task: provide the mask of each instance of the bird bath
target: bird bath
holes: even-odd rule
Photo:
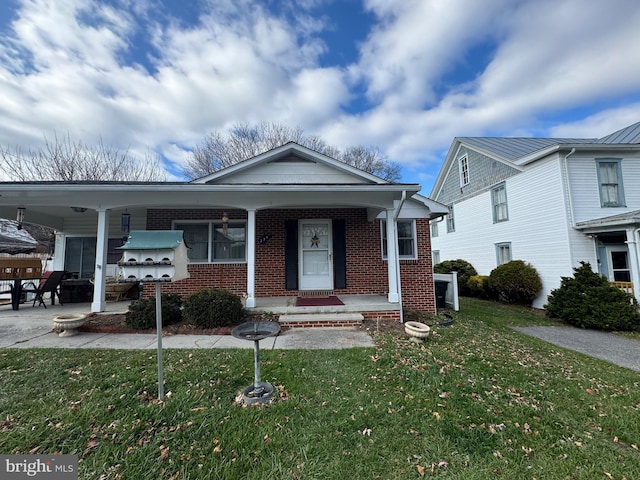
[[[243,400],[245,404],[266,403],[271,397],[274,390],[272,385],[267,382],[262,382],[260,372],[260,352],[259,341],[268,337],[277,335],[280,331],[280,325],[275,322],[267,322],[260,321],[256,322],[246,322],[233,328],[231,334],[236,338],[254,342],[254,354],[255,374],[254,383],[243,390]]]
[[[61,315],[54,317],[53,322],[55,329],[60,330],[59,336],[62,337],[74,336],[78,334],[77,328],[81,327],[85,323],[86,315],[82,314],[67,314],[65,315]]]

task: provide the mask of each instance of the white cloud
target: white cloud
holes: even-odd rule
[[[89,143],[99,141],[145,155],[149,150],[161,153],[170,164],[181,165],[187,149],[201,141],[209,130],[224,130],[239,122],[277,121],[319,135],[340,147],[357,144],[376,145],[391,159],[405,164],[409,173],[429,180],[454,136],[528,134],[561,136],[601,136],[640,120],[640,49],[634,48],[639,39],[640,5],[636,0],[613,0],[587,3],[577,0],[489,0],[477,3],[460,0],[366,0],[365,5],[376,19],[356,61],[345,70],[330,63],[331,54],[321,36],[331,22],[313,13],[323,0],[290,1],[276,14],[259,1],[231,0],[188,3],[198,23],[187,24],[184,18],[173,18],[155,2],[114,0],[118,7],[96,0],[21,0],[11,28],[0,35],[0,114],[7,120],[0,124],[0,144],[38,145],[55,131]],[[148,56],[135,65],[130,60],[142,51],[141,38],[149,44]],[[586,118],[563,120],[564,112],[584,108]],[[367,105],[362,111],[344,111],[343,106]],[[486,50],[477,58],[479,44]]]

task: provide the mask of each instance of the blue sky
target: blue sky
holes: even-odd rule
[[[424,194],[428,194],[454,136],[600,137],[640,120],[640,2],[634,0],[267,0],[3,0],[0,11],[0,146],[25,149],[41,147],[45,137],[64,134],[88,144],[99,142],[128,150],[142,158],[150,152],[161,156],[172,180],[192,148],[212,130],[227,131],[234,123],[267,121],[297,127],[341,148],[359,144],[377,146],[387,158],[402,165],[403,181],[422,183]]]

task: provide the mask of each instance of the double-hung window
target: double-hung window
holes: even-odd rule
[[[174,230],[183,230],[185,242],[188,247],[188,255],[191,262],[198,263],[230,263],[246,261],[246,224],[242,221],[230,221],[226,225],[219,221],[201,222],[203,221],[185,222],[174,222]]]
[[[449,213],[446,216],[446,221],[447,231],[448,233],[455,232],[454,208],[453,204],[448,206]]]
[[[496,223],[508,220],[507,198],[506,193],[506,187],[504,183],[502,183],[491,190],[492,205],[493,213],[493,219],[494,223]]]
[[[511,246],[511,242],[496,243],[496,258],[498,266],[510,262],[512,259]]]
[[[604,207],[618,207],[625,206],[624,192],[622,182],[621,159],[596,159],[601,206]]]
[[[467,186],[470,182],[468,157],[465,155],[459,159],[459,163],[460,181],[461,186]]]
[[[398,244],[398,251],[400,259],[417,259],[416,226],[415,220],[397,220]],[[383,258],[388,259],[387,240],[387,235],[386,220],[382,220],[381,227]]]

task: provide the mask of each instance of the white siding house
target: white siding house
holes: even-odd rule
[[[611,281],[633,283],[637,299],[640,295],[639,235],[640,227],[640,122],[600,139],[514,138],[460,137],[454,139],[430,196],[434,200],[449,206],[451,213],[432,228],[432,246],[435,258],[441,261],[461,258],[470,262],[481,275],[487,275],[498,265],[512,259],[526,260],[538,270],[543,284],[543,291],[533,303],[533,307],[542,308],[552,289],[559,287],[562,276],[572,276],[574,267],[584,260]]]

